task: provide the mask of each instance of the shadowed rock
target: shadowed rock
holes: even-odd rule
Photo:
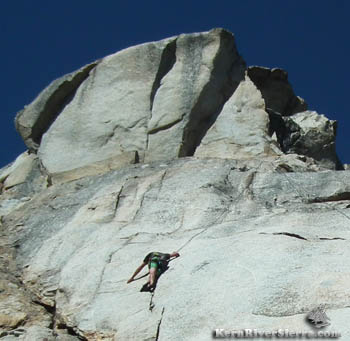
[[[96,66],[98,62],[83,67],[77,71],[64,76],[54,81],[29,105],[17,114],[15,121],[16,128],[23,139],[29,150],[34,151],[38,149],[41,142],[42,135],[47,131],[63,109],[72,99],[76,91],[80,85],[88,76],[90,71]]]

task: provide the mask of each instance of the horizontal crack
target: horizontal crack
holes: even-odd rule
[[[178,123],[182,121],[186,114],[184,113],[180,118],[172,122],[162,126],[158,127],[155,128],[148,131],[148,134],[154,134],[160,131],[169,129],[170,128]]]
[[[330,238],[326,237],[322,237],[318,239],[323,240],[347,240],[344,238],[338,237]]]
[[[315,203],[332,202],[339,201],[350,200],[350,192],[345,192],[336,194],[326,197],[318,197],[310,199],[306,202],[311,203]]]
[[[297,234],[286,232],[277,232],[271,233],[261,232],[258,234],[266,234],[279,235],[283,235],[296,238],[298,239],[307,240],[309,240]]]

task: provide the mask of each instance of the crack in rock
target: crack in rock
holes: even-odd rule
[[[157,132],[169,129],[177,124],[183,120],[186,115],[185,112],[180,118],[174,121],[162,126],[157,127],[149,131],[148,132],[149,135],[156,134]]]
[[[177,39],[175,39],[172,41],[164,48],[159,65],[158,71],[155,78],[152,89],[150,99],[151,104],[150,105],[150,109],[152,113],[152,111],[154,99],[157,92],[161,85],[161,81],[164,77],[173,67],[176,61],[176,47]]]
[[[154,101],[156,94],[161,86],[161,82],[167,73],[168,74],[175,64],[176,62],[176,48],[177,38],[172,41],[164,48],[159,65],[158,71],[155,78],[152,88],[150,96],[150,114],[148,120],[149,122],[152,118],[152,113]],[[146,145],[145,150],[148,150],[149,142],[149,136],[151,133],[155,133],[158,131],[147,132],[146,141]]]
[[[337,237],[330,238],[328,237],[321,237],[318,239],[323,240],[347,240],[345,238]]]
[[[258,234],[262,234],[279,235],[283,235],[299,239],[308,241],[309,240],[299,235],[294,233],[284,232],[277,232],[271,233],[261,232]]]
[[[209,82],[204,85],[193,104],[187,120],[186,125],[183,131],[182,143],[178,155],[180,157],[193,156],[197,148],[208,131],[220,114],[225,104],[229,99],[237,88],[241,80],[244,80],[245,68],[245,63],[236,51],[233,42],[231,34],[223,30],[220,33],[220,46],[214,58]],[[214,78],[220,79],[222,73],[226,74],[226,78],[222,80],[214,87]],[[216,101],[208,102],[208,98],[216,98]],[[230,64],[222,63],[229,58]],[[196,56],[192,55],[188,57],[196,60]],[[232,44],[228,49],[226,44]],[[202,60],[202,56],[199,56],[200,60]]]
[[[114,210],[114,218],[116,215],[117,211],[120,201],[120,197],[121,199],[122,192],[124,188],[124,184],[123,184],[120,189],[117,196],[115,205]]]
[[[70,326],[68,325],[62,320],[57,312],[56,305],[56,301],[54,305],[55,306],[51,306],[46,304],[42,302],[38,299],[34,299],[32,303],[42,306],[51,317],[51,323],[49,327],[48,328],[52,330],[52,335],[56,337],[59,335],[58,329],[59,330],[66,330],[67,334],[75,337],[81,340],[87,341],[88,339],[83,336],[76,331],[76,326]]]
[[[153,301],[154,294],[154,290],[151,294],[149,306],[149,311],[150,311],[152,312],[155,306],[155,305]]]
[[[319,197],[313,198],[308,200],[307,203],[317,203],[332,202],[341,201],[350,200],[350,192],[349,192],[345,191],[347,192],[338,193],[330,196],[324,197]]]
[[[158,341],[159,339],[160,329],[164,313],[165,308],[163,307],[160,319],[158,325],[157,330],[156,337],[155,341]]]

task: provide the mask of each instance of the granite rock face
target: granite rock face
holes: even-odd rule
[[[45,168],[51,173],[61,172],[85,166],[91,163],[131,152],[137,152],[141,161],[146,160],[172,159],[181,156],[193,155],[195,149],[213,119],[217,116],[226,100],[233,92],[244,76],[245,64],[236,51],[233,35],[223,30],[214,30],[207,33],[201,33],[170,38],[159,42],[145,44],[129,48],[101,60],[94,68],[90,67],[89,76],[80,84],[69,103],[65,103],[59,115],[50,113],[57,118],[43,134],[38,154]],[[35,104],[50,91],[46,90],[31,106],[18,116],[17,122],[30,121]],[[56,85],[57,81],[49,89]]]
[[[103,58],[53,82],[33,102],[16,116],[16,127],[31,151],[37,152],[43,166],[49,174],[54,175],[71,171],[76,172],[83,167],[109,159],[120,159],[119,166],[133,162],[148,162],[197,155],[201,157],[214,156],[216,145],[220,144],[219,158],[249,158],[253,155],[279,155],[283,153],[294,153],[313,157],[324,167],[331,169],[342,168],[335,152],[335,128],[322,132],[322,137],[313,135],[308,127],[308,138],[298,140],[298,147],[285,148],[271,139],[272,111],[286,118],[305,111],[310,129],[320,134],[317,115],[308,114],[306,102],[295,95],[285,70],[259,67],[246,67],[236,48],[233,35],[223,29],[216,29],[208,32],[182,35],[157,42],[148,43],[132,47]],[[284,140],[292,139],[290,129],[285,129]],[[328,152],[318,156],[320,148]],[[326,119],[330,128],[335,123]]]
[[[208,32],[183,35],[129,48],[104,58],[54,82],[16,117],[17,128],[30,149],[0,171],[0,339],[9,340],[211,340],[215,328],[313,330],[305,321],[306,314],[319,305],[325,307],[331,323],[330,328],[349,338],[349,268],[350,172],[343,169],[335,153],[336,123],[306,108],[305,102],[293,92],[285,70],[247,67],[236,50],[232,34],[221,28]],[[170,252],[178,251],[182,256],[170,262],[168,270],[161,275],[154,293],[140,292],[146,270],[129,284],[125,283],[150,251]]]
[[[211,330],[217,327],[228,328],[233,324],[246,328],[253,325],[261,329],[273,329],[277,327],[305,329],[304,315],[320,303],[326,305],[335,329],[347,333],[348,324],[336,315],[341,312],[346,318],[349,301],[348,226],[350,195],[350,175],[349,171],[335,172],[285,172],[282,167],[278,172],[270,160],[257,162],[232,160],[183,158],[179,160],[132,166],[98,175],[51,186],[34,197],[19,209],[15,210],[3,217],[3,223],[10,245],[16,245],[16,262],[25,286],[41,304],[54,311],[55,324],[89,340],[98,340],[104,336],[107,340],[120,339],[146,340],[157,338],[163,340],[198,339],[211,340]],[[127,285],[126,281],[148,252],[153,250],[167,252],[178,250],[182,256],[170,263],[170,269],[161,276],[154,294],[138,292],[146,279],[141,279]]]
[[[269,135],[269,117],[265,109],[265,103],[260,92],[247,75],[245,80],[241,82],[239,86],[232,96],[226,103],[222,111],[215,122],[210,128],[196,151],[195,156],[200,157],[216,157],[234,159],[247,159],[257,157],[276,156],[282,154],[275,141]]]
[[[284,116],[289,116],[293,114],[307,110],[307,104],[303,99],[295,95],[291,85],[288,81],[288,75],[286,71],[278,68],[271,69],[255,66],[253,66],[248,68],[247,72],[250,78],[261,92],[266,104],[266,108],[274,110]]]
[[[71,100],[74,96],[76,91],[81,84],[88,76],[90,72],[97,64],[97,62],[88,65],[82,68],[77,71],[64,76],[54,81],[42,92],[38,96],[33,102],[18,113],[15,120],[16,128],[22,137],[29,150],[36,151],[40,145],[42,136],[49,128],[64,108]]]

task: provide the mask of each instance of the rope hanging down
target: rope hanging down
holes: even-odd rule
[[[305,189],[301,187],[296,185],[293,180],[289,177],[288,177],[286,173],[281,171],[277,168],[276,167],[276,172],[284,176],[286,180],[289,184],[299,195],[302,200],[305,198],[308,202],[310,200],[311,196]],[[202,230],[193,236],[180,247],[177,251],[178,252],[182,250],[184,248],[194,239],[201,234],[207,231],[210,227],[207,227]],[[323,203],[331,210],[335,210],[336,211],[350,221],[350,217],[346,214],[336,207],[332,206],[326,202]],[[241,198],[245,190],[245,188],[243,188],[232,204],[232,206],[236,204]],[[257,173],[262,165],[264,161],[269,162],[274,169],[275,165],[271,161],[265,160],[260,162],[259,166],[256,168],[255,173]]]
[[[186,246],[194,239],[201,234],[207,231],[210,227],[210,226],[206,228],[205,228],[201,231],[198,233],[194,235],[186,242],[177,250],[175,251],[178,252],[184,248]],[[239,200],[246,189],[247,188],[243,188],[239,193],[238,195],[232,203],[231,206],[234,206]],[[253,173],[257,173],[264,161],[261,161],[259,165]]]

